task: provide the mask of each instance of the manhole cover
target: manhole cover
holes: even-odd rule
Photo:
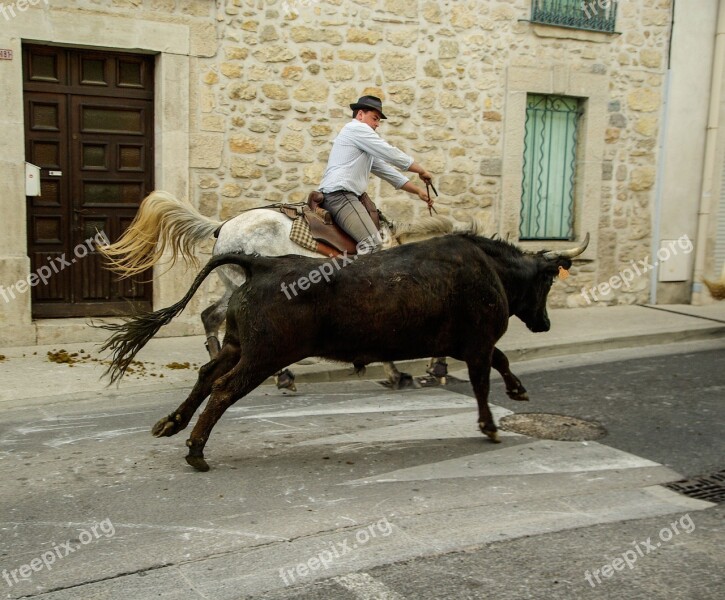
[[[717,503],[721,503],[725,502],[725,469],[710,475],[705,475],[690,479],[673,482],[665,485],[665,487],[690,497]]]
[[[598,423],[584,420],[569,416],[545,413],[520,413],[506,416],[499,420],[500,427],[504,430],[538,438],[565,441],[583,441],[599,439],[607,434],[606,429]]]

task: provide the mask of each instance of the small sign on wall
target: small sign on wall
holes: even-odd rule
[[[13,50],[9,49],[0,49],[0,60],[13,60]]]

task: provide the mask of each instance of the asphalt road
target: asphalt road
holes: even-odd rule
[[[253,597],[266,600],[350,600],[362,598],[466,600],[471,599],[611,599],[716,600],[725,595],[725,503],[698,513],[688,513],[694,530],[681,532],[666,543],[658,536],[669,537],[665,530],[678,519],[654,518],[626,520],[476,546],[454,552],[377,567],[364,573],[335,577],[311,584],[273,591]],[[725,469],[725,350],[704,350],[705,344],[614,351],[511,365],[531,394],[528,404],[507,399],[499,382],[492,387],[493,402],[517,412],[554,413],[600,422],[608,431],[601,443],[668,465],[686,477],[709,474]],[[622,571],[613,570],[609,578],[594,571],[625,555],[631,559],[636,548],[644,550],[630,570],[625,562]],[[450,383],[447,388],[472,397],[468,383]],[[687,346],[693,351],[681,352]]]
[[[491,400],[498,420],[511,412],[543,411],[599,421],[609,434],[596,442],[556,442],[504,433],[501,445],[488,443],[475,430],[475,406],[467,383],[393,393],[370,381],[305,385],[294,395],[263,386],[230,410],[217,427],[207,447],[210,473],[195,473],[183,461],[185,435],[159,440],[149,436],[150,426],[184,399],[181,391],[108,392],[105,397],[9,410],[0,417],[0,597],[75,598],[280,598],[380,599],[421,598],[721,598],[723,586],[722,511],[664,489],[659,484],[685,476],[723,469],[723,344],[710,342],[603,353],[513,365],[533,398],[528,404],[508,401],[499,382],[494,383]],[[629,556],[633,568],[616,569],[622,556]],[[644,549],[633,563],[627,550]],[[648,538],[661,545],[649,553]]]
[[[687,476],[712,473],[725,468],[725,437],[723,427],[725,420],[725,352],[721,349],[706,351],[680,352],[641,357],[643,352],[640,348],[606,353],[609,360],[623,354],[624,360],[568,367],[567,362],[577,363],[575,358],[557,359],[555,368],[528,373],[521,377],[532,399],[527,403],[511,401],[496,389],[495,403],[517,413],[526,412],[563,414],[601,423],[607,429],[607,437],[600,441],[608,445],[666,465]],[[449,385],[452,391],[472,396],[469,384],[463,383]],[[594,354],[587,357],[587,362],[601,358]],[[517,365],[512,365],[512,372],[517,373]],[[663,351],[677,350],[676,345]]]

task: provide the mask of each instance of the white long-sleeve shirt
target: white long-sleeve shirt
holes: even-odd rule
[[[386,142],[368,125],[354,119],[344,126],[334,141],[325,173],[319,187],[320,191],[329,193],[340,190],[350,191],[359,196],[366,191],[369,177],[371,172],[399,189],[409,180],[392,166],[407,172],[414,159]]]

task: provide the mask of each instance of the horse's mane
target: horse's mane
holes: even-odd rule
[[[481,221],[472,218],[467,221],[461,222],[446,216],[424,216],[418,218],[415,222],[409,223],[400,223],[396,222],[394,225],[394,234],[402,243],[413,240],[453,233],[467,233],[477,235],[483,235],[483,231],[484,227]]]

